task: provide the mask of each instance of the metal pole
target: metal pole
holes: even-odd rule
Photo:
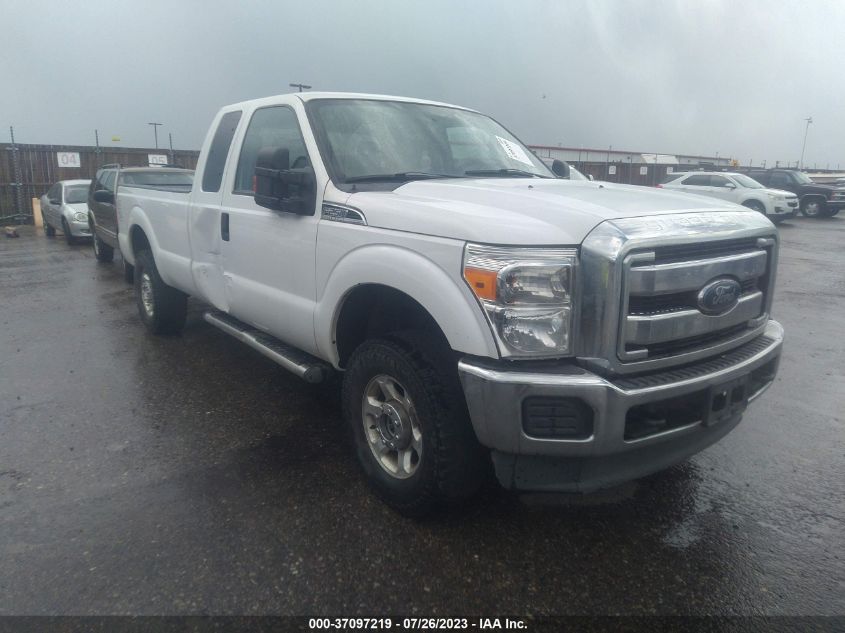
[[[172,133],[168,133],[169,140],[170,154],[170,158],[169,162],[172,164],[175,164],[173,153]]]
[[[16,213],[15,218],[17,220],[22,217],[22,207],[23,205],[21,187],[21,173],[19,155],[19,149],[16,145],[13,126],[10,126],[11,147],[13,167],[13,173],[14,181],[12,185],[15,189],[15,209]]]
[[[805,149],[809,126],[813,122],[811,116],[804,119],[806,122],[805,129],[805,133],[803,142],[802,147],[801,157],[799,163],[799,169],[803,167],[803,162]]]
[[[164,124],[160,123],[150,122],[149,125],[153,126],[154,132],[155,144],[155,148],[158,149],[157,132],[157,128],[158,126],[162,126]]]

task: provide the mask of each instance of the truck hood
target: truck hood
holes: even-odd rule
[[[430,180],[409,182],[392,191],[358,192],[350,195],[345,203],[362,211],[369,226],[491,244],[514,245],[579,245],[592,229],[604,220],[664,214],[748,209],[726,201],[662,189],[602,182],[517,178],[478,179]]]

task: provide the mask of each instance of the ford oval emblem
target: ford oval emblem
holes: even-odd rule
[[[716,279],[710,282],[703,287],[698,294],[697,299],[698,306],[701,312],[711,315],[716,315],[726,313],[737,305],[742,292],[742,288],[739,282],[732,278],[725,277]]]

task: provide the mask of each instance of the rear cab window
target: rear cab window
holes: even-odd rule
[[[225,113],[222,117],[210,145],[204,168],[201,189],[205,192],[219,192],[231,143],[243,112],[239,110]]]

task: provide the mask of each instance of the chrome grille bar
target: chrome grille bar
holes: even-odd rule
[[[711,316],[703,314],[697,309],[679,311],[651,316],[626,316],[625,339],[627,344],[646,346],[657,343],[689,338],[728,329],[759,316],[763,308],[763,292],[755,291],[741,297],[738,304],[729,312],[723,315]]]
[[[629,291],[631,295],[646,296],[674,293],[701,289],[704,284],[718,276],[727,275],[737,278],[740,282],[761,277],[766,271],[767,253],[762,250],[704,260],[697,260],[640,266],[633,266],[629,273]]]

